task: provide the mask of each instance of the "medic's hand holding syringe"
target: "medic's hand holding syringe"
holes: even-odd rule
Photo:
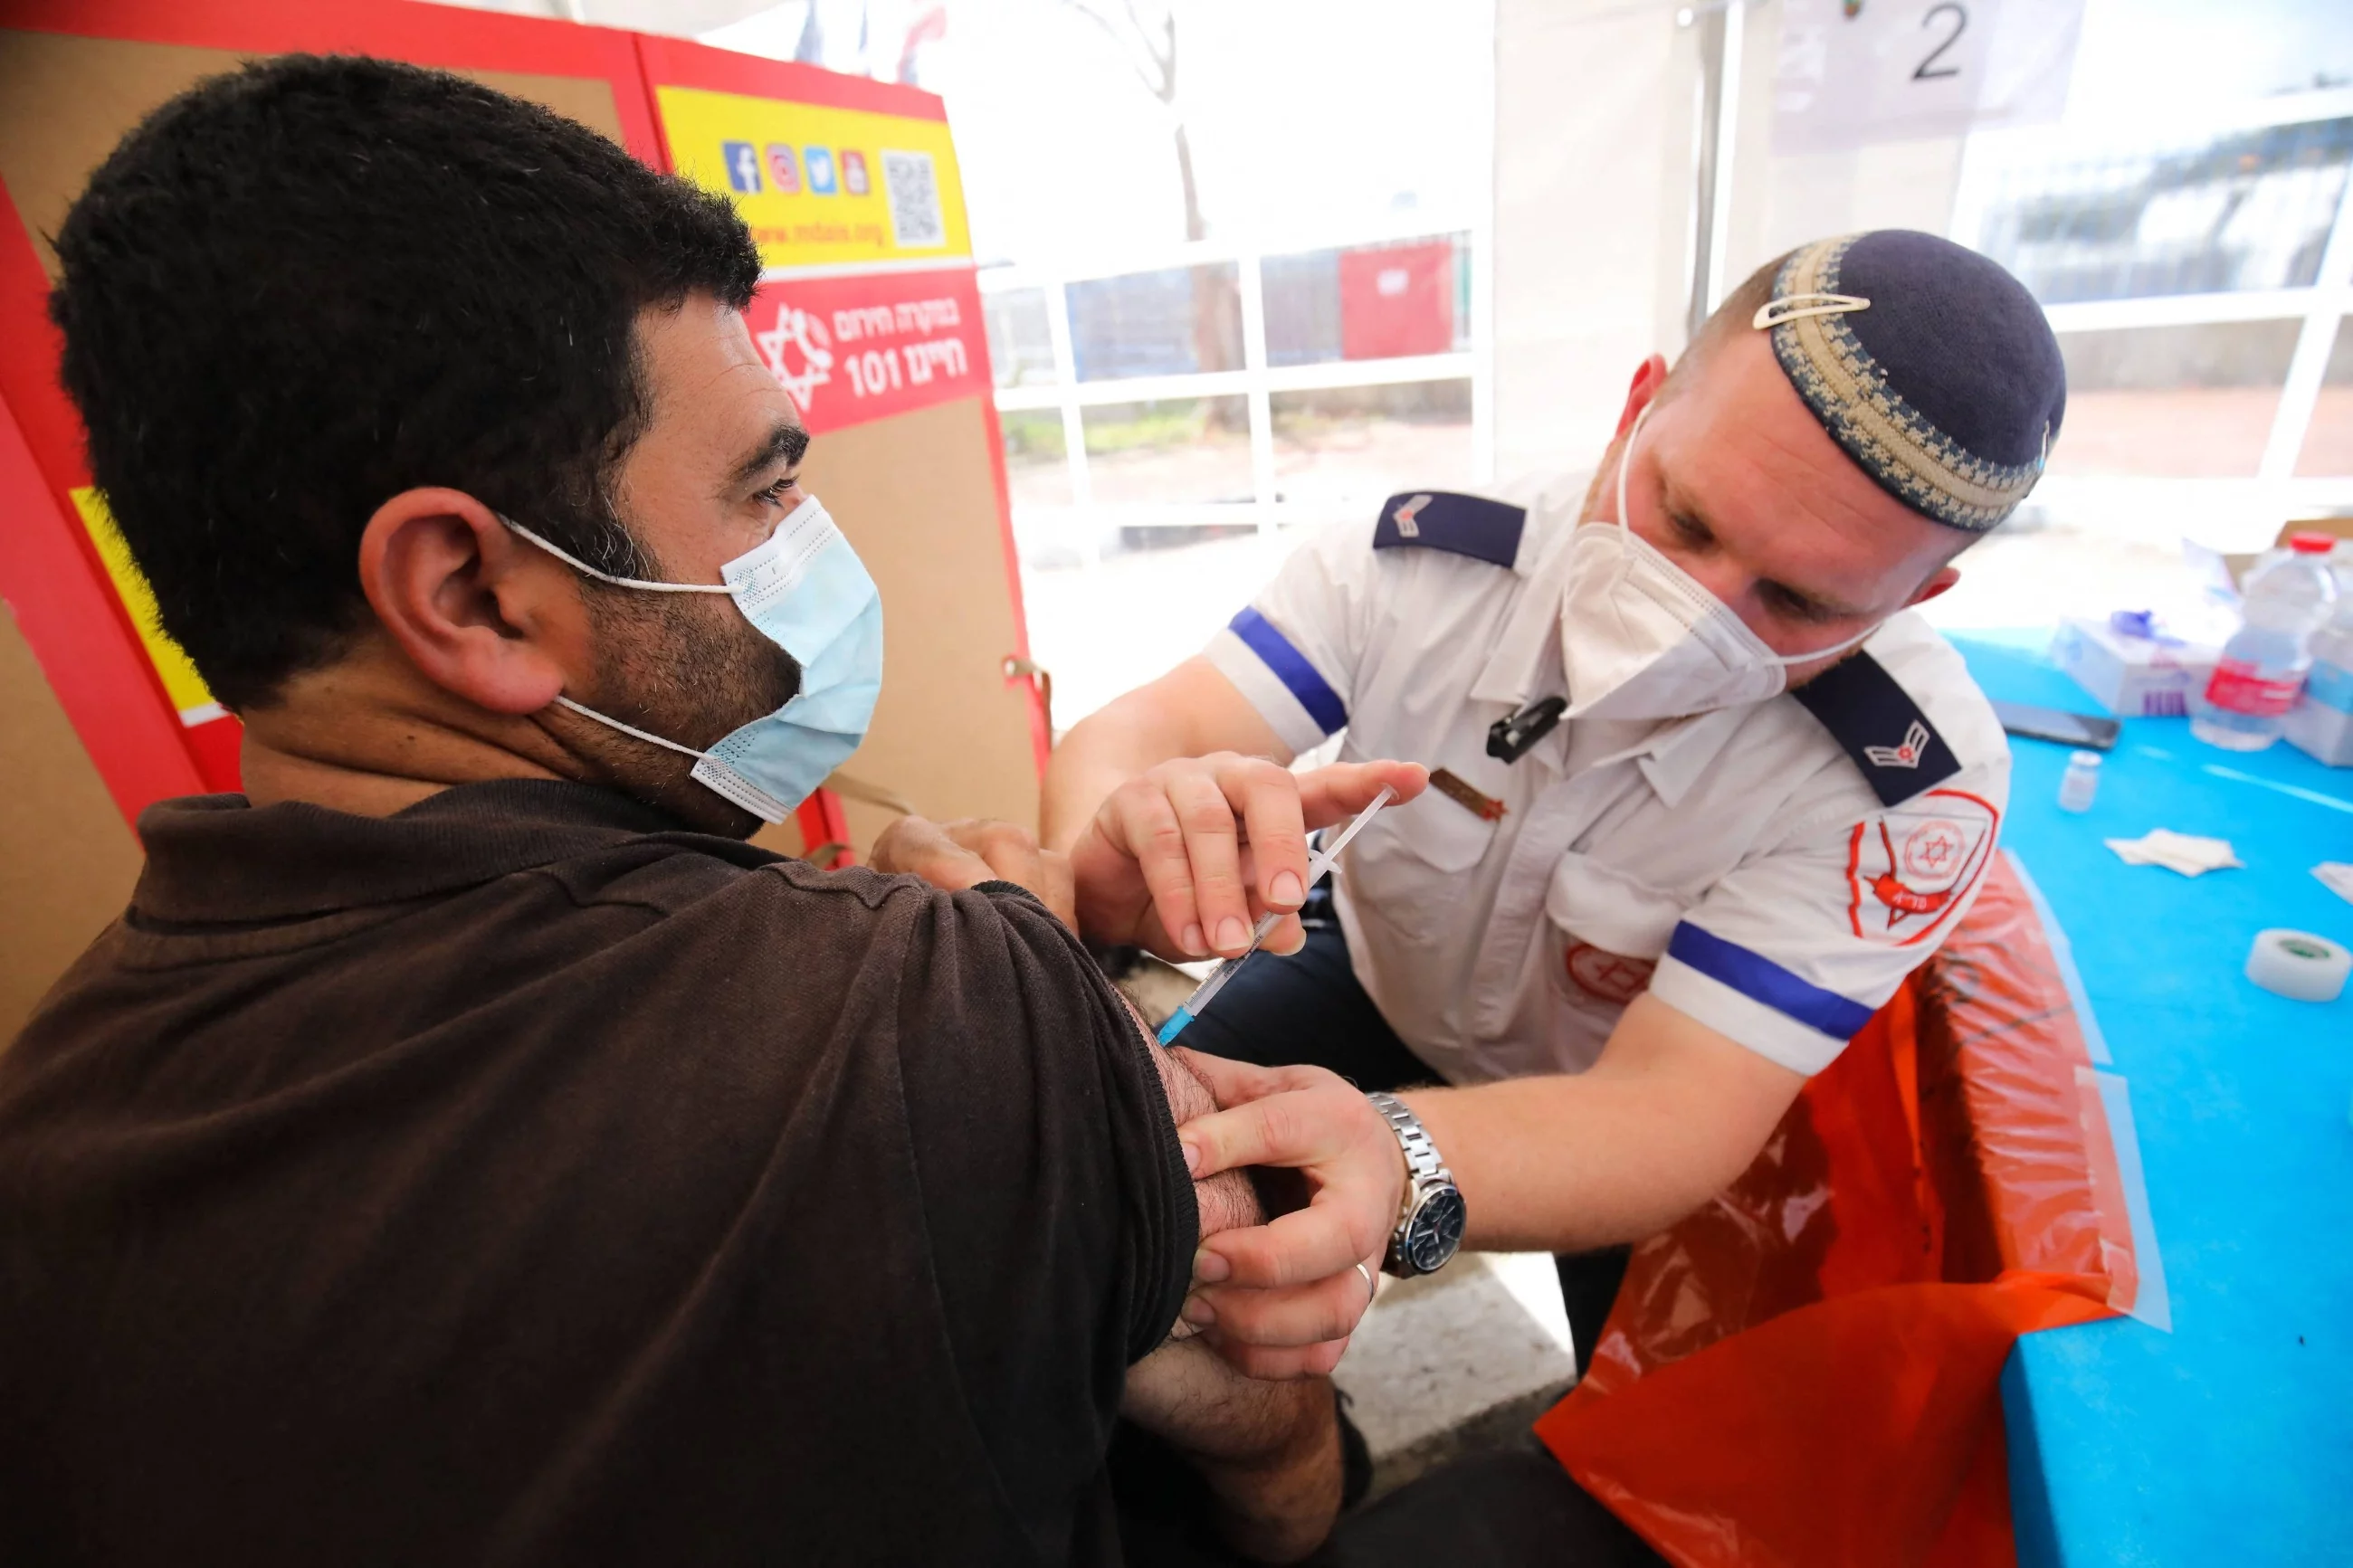
[[[1259,948],[1287,911],[1269,910],[1257,921],[1248,949],[1240,954],[1221,961],[1161,1027],[1156,1037],[1163,1046],[1170,1045]],[[1359,813],[1330,845],[1310,852],[1305,887],[1311,892],[1328,872],[1343,850],[1382,808],[1396,799],[1397,793],[1393,786],[1383,785],[1373,801]]]

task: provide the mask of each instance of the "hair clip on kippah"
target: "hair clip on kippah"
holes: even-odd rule
[[[1869,299],[1835,293],[1810,292],[1793,294],[1771,300],[1757,310],[1752,320],[1752,326],[1758,330],[1767,329],[1801,318],[1839,314],[1870,309]]]

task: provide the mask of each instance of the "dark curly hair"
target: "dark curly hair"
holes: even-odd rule
[[[424,484],[454,487],[548,533],[582,558],[619,574],[647,574],[647,563],[611,504],[611,478],[645,422],[634,325],[640,311],[706,292],[741,310],[758,283],[759,259],[744,224],[726,201],[648,168],[584,125],[454,75],[372,58],[284,56],[205,81],[155,110],[100,166],[54,239],[63,271],[49,309],[65,339],[61,378],[86,421],[90,468],[155,595],[163,622],[230,710],[265,705],[289,675],[330,661],[367,615],[355,564],[365,520],[392,494]]]

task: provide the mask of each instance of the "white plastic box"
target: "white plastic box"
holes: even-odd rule
[[[2353,766],[2353,674],[2324,665],[2316,667],[2306,689],[2283,720],[2284,738],[2324,764],[2339,767]]]
[[[2203,687],[2220,657],[2218,647],[2168,637],[2150,638],[2122,631],[2105,622],[2070,617],[2062,620],[2049,652],[2053,664],[2117,717],[2186,716],[2190,694]]]

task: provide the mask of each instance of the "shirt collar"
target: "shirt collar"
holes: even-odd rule
[[[1502,704],[1506,710],[1516,710],[1548,689],[1556,690],[1564,682],[1559,671],[1558,621],[1569,542],[1575,528],[1574,509],[1549,521],[1536,559],[1520,563],[1521,586],[1502,630],[1469,690],[1471,700]],[[1530,507],[1533,518],[1540,502]]]
[[[283,920],[412,900],[477,885],[632,837],[685,831],[675,818],[611,790],[565,781],[508,780],[452,787],[389,817],[369,817],[298,802],[255,807],[240,794],[162,801],[140,815],[139,830],[149,856],[132,900],[135,914],[159,921],[197,923]]]

